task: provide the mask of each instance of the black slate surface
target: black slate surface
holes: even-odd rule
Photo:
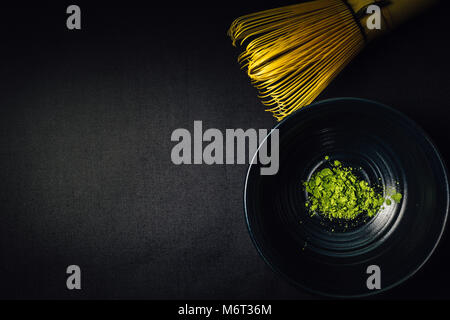
[[[130,2],[119,4],[101,1],[77,2],[82,11],[82,31],[67,31],[65,8],[72,3],[40,1],[32,4],[2,4],[0,67],[0,298],[84,298],[221,299],[290,299],[317,298],[294,288],[272,272],[259,257],[249,237],[244,220],[242,195],[246,165],[210,166],[204,165],[176,166],[170,161],[171,133],[178,127],[193,131],[193,120],[202,120],[204,128],[269,128],[277,123],[260,103],[254,90],[236,62],[238,51],[232,47],[225,33],[232,19],[246,13],[291,3],[287,1],[150,3]],[[447,162],[450,157],[448,126],[450,50],[448,46],[447,6],[441,6],[384,38],[371,44],[324,92],[319,99],[343,96],[354,96],[376,100],[399,109],[415,120],[430,134]],[[448,298],[450,241],[446,233],[435,254],[420,272],[406,283],[379,298]],[[82,291],[67,291],[65,269],[70,263],[82,267]]]

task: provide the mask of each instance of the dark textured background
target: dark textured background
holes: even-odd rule
[[[259,257],[248,235],[243,215],[242,194],[246,166],[174,166],[170,159],[172,130],[182,127],[193,131],[193,120],[202,120],[205,128],[271,128],[276,121],[265,112],[247,78],[236,62],[238,51],[231,46],[225,32],[234,18],[245,13],[292,3],[288,1],[169,2],[156,4],[128,1],[121,4],[77,1],[82,10],[82,31],[68,31],[65,26],[67,2],[36,1],[32,4],[1,5],[0,94],[0,298],[228,298],[267,299],[316,298],[292,287],[272,272]],[[430,135],[448,163],[450,152],[448,128],[450,52],[448,45],[447,7],[443,6],[411,22],[393,34],[370,45],[325,91],[320,98],[351,96],[373,99],[397,108],[416,120]],[[404,284],[378,297],[385,298],[449,298],[450,241],[447,232],[436,252],[422,270]],[[65,267],[76,263],[82,267],[82,291],[72,292],[65,288]]]

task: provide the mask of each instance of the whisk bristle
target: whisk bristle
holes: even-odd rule
[[[245,68],[255,87],[259,90],[262,101],[279,121],[296,110],[311,103],[321,92],[364,46],[364,37],[349,7],[341,0],[316,0],[246,15],[235,20],[228,31],[234,45],[246,45],[245,49],[240,55],[238,60]]]

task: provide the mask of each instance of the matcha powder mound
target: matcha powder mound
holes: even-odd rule
[[[351,220],[357,218],[361,213],[365,213],[370,217],[374,216],[385,202],[385,198],[374,190],[366,181],[358,179],[353,173],[351,168],[343,167],[339,161],[335,160],[329,167],[315,173],[308,181],[303,183],[305,188],[309,195],[309,198],[305,205],[312,215],[316,212],[321,213],[331,219],[335,218],[340,219]],[[396,193],[392,200],[399,202],[401,198],[400,194]],[[326,161],[330,158],[325,157]]]

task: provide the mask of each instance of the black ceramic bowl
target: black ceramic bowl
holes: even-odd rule
[[[275,175],[261,175],[256,155],[249,168],[246,180],[244,199],[246,219],[252,239],[263,259],[275,270],[297,285],[312,292],[330,296],[345,297],[370,295],[391,288],[409,278],[426,262],[439,242],[445,226],[449,203],[449,190],[445,166],[436,148],[424,132],[412,121],[396,110],[372,101],[352,98],[342,98],[323,101],[301,109],[278,124],[275,128],[279,130],[279,172]],[[393,187],[403,195],[402,201],[386,207],[371,218],[362,216],[358,220],[347,224],[318,215],[312,217],[304,207],[307,195],[301,183],[326,164],[324,158],[327,154],[331,160],[338,159],[347,167],[360,168],[358,175],[374,186],[379,185],[380,191],[386,194]],[[379,266],[381,274],[381,289],[368,289],[368,266]]]

